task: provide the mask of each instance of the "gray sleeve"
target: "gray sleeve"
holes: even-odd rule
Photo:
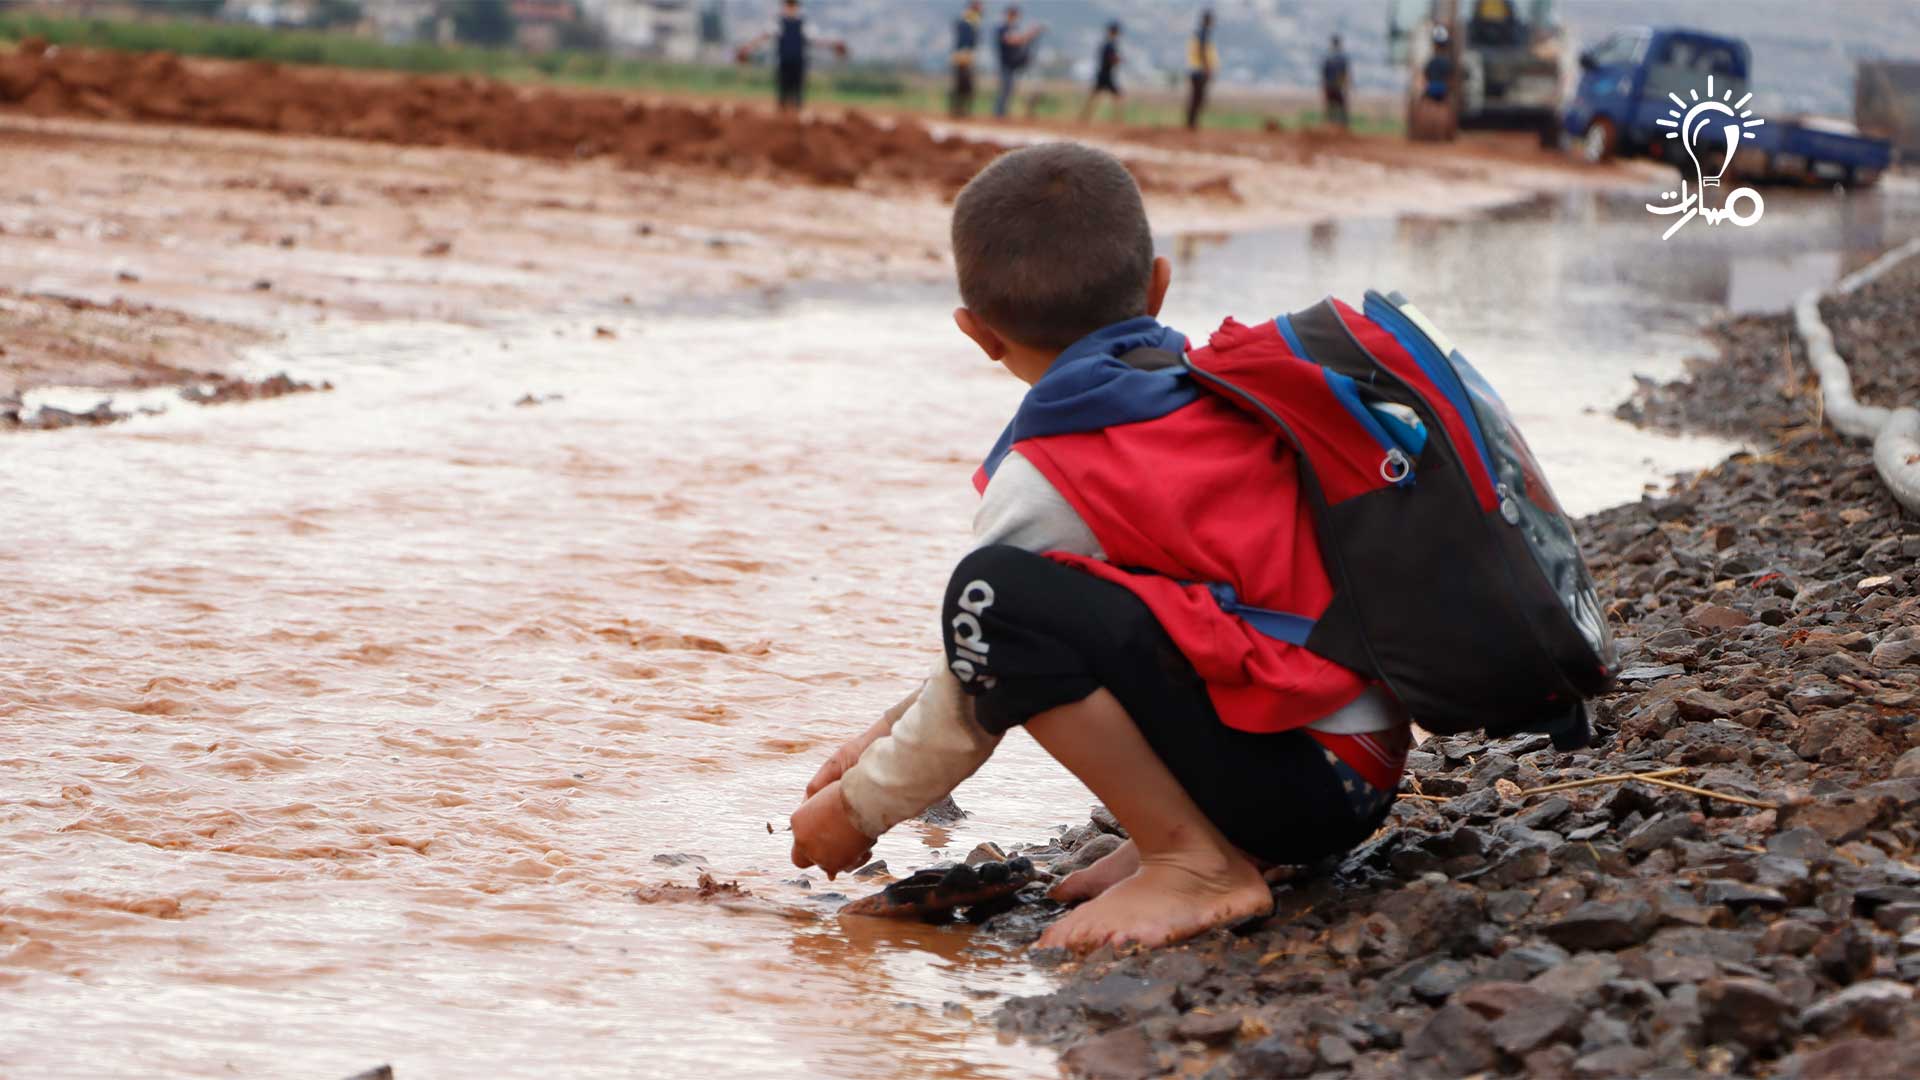
[[[923,693],[885,736],[873,742],[844,774],[840,784],[855,827],[865,835],[877,838],[900,822],[917,815],[966,780],[991,756],[1001,737],[986,734],[973,719],[973,705],[941,657]]]
[[[982,731],[972,717],[972,704],[940,656],[924,693],[884,737],[874,741],[842,778],[842,790],[855,824],[864,834],[877,837],[897,823],[919,813],[972,774],[989,758],[1000,739]],[[1103,559],[1105,555],[1093,534],[1071,505],[1028,459],[1011,452],[996,470],[977,511],[974,526],[976,547],[1004,544],[1035,552],[1060,551]]]
[[[1018,452],[1010,452],[999,465],[986,489],[974,518],[974,546],[1008,545],[1035,552],[1057,551],[1103,559],[1105,554],[1093,533],[1067,500],[1035,466]]]

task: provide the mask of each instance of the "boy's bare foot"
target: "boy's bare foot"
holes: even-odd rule
[[[1129,839],[1116,849],[1087,867],[1069,875],[1050,889],[1047,896],[1057,901],[1070,904],[1092,899],[1136,872],[1140,866],[1140,856],[1134,842]]]
[[[1213,852],[1181,852],[1158,858],[1144,858],[1136,872],[1055,923],[1039,938],[1038,947],[1087,952],[1106,944],[1154,947],[1180,941],[1210,929],[1271,912],[1273,903],[1269,887],[1256,868],[1238,856]]]

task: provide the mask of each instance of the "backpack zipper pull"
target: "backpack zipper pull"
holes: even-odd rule
[[[1508,486],[1504,483],[1498,483],[1496,487],[1496,492],[1499,498],[1499,508],[1501,516],[1510,525],[1518,525],[1521,520],[1521,512]]]
[[[1381,463],[1380,472],[1381,478],[1391,484],[1400,485],[1407,481],[1413,473],[1413,463],[1405,452],[1397,447],[1387,452]]]

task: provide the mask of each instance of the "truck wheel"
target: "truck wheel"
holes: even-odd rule
[[[1605,117],[1594,118],[1587,128],[1582,140],[1581,157],[1589,164],[1601,164],[1612,160],[1618,152],[1618,136],[1613,123]]]

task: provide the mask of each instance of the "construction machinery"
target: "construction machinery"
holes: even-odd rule
[[[1920,61],[1862,61],[1857,67],[1855,85],[1855,122],[1861,132],[1889,139],[1901,162],[1909,165],[1920,160]]]
[[[1556,0],[1389,0],[1388,42],[1391,61],[1404,64],[1409,75],[1407,127],[1410,138],[1426,141],[1450,141],[1460,128],[1505,128],[1538,131],[1544,143],[1557,140],[1559,104],[1571,71],[1565,27],[1559,22]]]

